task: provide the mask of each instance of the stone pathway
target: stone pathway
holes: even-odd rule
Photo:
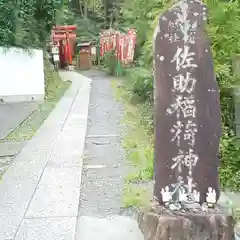
[[[30,102],[10,103],[0,103],[0,139],[3,139],[10,133],[22,122],[36,109],[39,104],[38,102],[32,101],[34,102]]]
[[[143,240],[142,235],[139,231],[136,221],[127,217],[119,216],[121,204],[122,177],[124,172],[123,161],[123,154],[119,142],[120,129],[119,125],[120,115],[120,107],[112,97],[110,81],[98,72],[94,73],[88,127],[88,134],[86,140],[85,156],[83,160],[83,152],[85,141],[91,85],[91,80],[75,72],[61,72],[61,77],[74,83],[57,105],[55,109],[45,121],[34,137],[25,146],[4,175],[0,183],[0,240],[81,240],[89,239],[120,240]],[[83,161],[84,159],[84,173],[81,182]]]
[[[111,78],[102,72],[93,70],[82,73],[92,79],[92,86],[89,109],[88,125],[84,153],[83,172],[80,199],[79,216],[77,226],[76,240],[87,240],[91,239],[98,240],[143,240],[143,236],[138,227],[136,221],[132,218],[119,215],[121,210],[122,200],[123,178],[126,172],[125,165],[126,163],[123,149],[121,143],[121,129],[120,120],[122,119],[123,111],[122,106],[115,100],[111,86]]]
[[[22,150],[26,143],[25,141],[21,142],[6,142],[0,143],[0,178],[12,163],[16,155]]]
[[[82,159],[87,122],[88,108],[90,92],[90,81],[89,79],[74,72],[62,72],[61,75],[66,80],[72,80],[73,84],[41,127],[31,141],[27,144],[16,158],[5,174],[0,182],[0,240],[74,240],[77,220],[80,194]]]
[[[79,214],[82,215],[103,217],[120,213],[121,201],[121,193],[123,188],[124,166],[124,152],[120,140],[121,131],[120,126],[120,120],[122,117],[122,110],[120,105],[114,98],[110,78],[103,73],[95,70],[87,71],[84,74],[92,79],[92,87],[90,100],[88,124],[84,154],[83,176],[82,177],[81,194]]]
[[[124,153],[120,143],[120,121],[122,117],[122,108],[115,100],[112,93],[110,78],[103,73],[96,71],[86,71],[84,76],[74,72],[61,72],[62,79],[72,80],[73,84],[41,127],[31,141],[27,142],[25,146],[15,159],[0,181],[0,240],[87,240],[91,239],[98,240],[143,240],[143,236],[138,228],[136,221],[132,217],[120,216],[121,200],[121,192],[123,185],[123,177],[126,172],[125,166]],[[230,205],[239,199],[240,195],[222,194],[220,201],[222,205]],[[17,148],[12,149],[12,146],[1,145],[0,150],[10,154],[18,152]]]

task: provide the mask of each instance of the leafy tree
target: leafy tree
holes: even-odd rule
[[[37,47],[43,47],[52,27],[55,23],[56,15],[57,12],[61,7],[63,3],[61,0],[28,0],[18,1],[0,0],[0,12],[1,16],[0,21],[0,45],[5,46]]]

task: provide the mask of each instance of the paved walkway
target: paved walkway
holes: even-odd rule
[[[89,71],[86,77],[74,72],[60,72],[63,79],[73,81],[72,85],[31,141],[29,141],[0,181],[0,240],[123,240],[143,240],[143,236],[138,228],[135,220],[129,217],[119,216],[121,202],[122,174],[124,174],[123,153],[119,143],[119,121],[121,117],[121,106],[113,100],[110,84],[110,79],[98,72]],[[83,153],[87,124],[88,126],[84,160]],[[231,202],[228,196],[222,197],[222,202]],[[88,114],[89,100],[90,98],[89,121]],[[92,83],[89,78],[93,79]]]
[[[33,102],[29,102],[11,103],[0,103],[0,139],[3,139],[10,133],[21,123],[36,109],[39,103],[34,101]]]
[[[80,194],[82,155],[84,144],[87,121],[90,92],[91,84],[89,79],[74,72],[62,72],[61,74],[64,79],[73,81],[72,85],[36,134],[36,136],[29,142],[18,156],[5,174],[0,182],[0,240],[74,240]]]
[[[94,70],[90,70],[82,73],[92,79],[92,85],[89,108],[89,115],[84,154],[83,170],[81,190],[81,195],[79,212],[80,216],[93,216],[104,217],[119,214],[122,203],[123,178],[125,174],[125,168],[126,162],[124,158],[124,150],[121,143],[121,127],[120,120],[122,119],[123,111],[121,106],[114,97],[111,82],[112,77],[107,76],[105,73]]]
[[[123,108],[116,100],[113,95],[113,90],[111,86],[111,81],[112,77],[107,76],[105,73],[93,70],[82,73],[86,76],[92,79],[92,85],[89,108],[88,126],[87,130],[84,153],[82,181],[80,195],[79,216],[77,224],[76,240],[88,240],[92,239],[97,240],[143,240],[143,236],[138,227],[135,219],[128,217],[119,215],[122,203],[123,178],[126,173],[126,161],[120,138],[121,134],[121,126],[120,122],[123,114]]]

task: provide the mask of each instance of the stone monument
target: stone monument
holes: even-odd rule
[[[154,193],[155,205],[144,211],[139,215],[139,225],[146,239],[171,240],[185,239],[194,240],[215,239],[228,240],[233,239],[233,223],[232,216],[227,215],[217,204],[220,194],[220,187],[218,174],[219,160],[218,153],[221,130],[221,117],[218,86],[215,77],[211,49],[206,36],[205,29],[207,14],[207,7],[199,0],[179,0],[174,6],[161,15],[154,36],[154,51],[155,113],[156,126],[155,131],[156,140],[155,149],[155,180]]]

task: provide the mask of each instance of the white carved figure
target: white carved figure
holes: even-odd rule
[[[187,176],[187,185],[188,193],[191,194],[192,192],[193,187],[195,187],[195,184],[193,183],[193,179],[191,175],[192,175],[192,172],[189,171],[189,175],[191,176]]]
[[[183,165],[189,168],[189,172],[190,174],[192,173],[192,169],[197,163],[199,158],[198,155],[194,154],[193,150],[192,149],[188,149],[190,150],[186,153],[185,153],[181,150],[179,150],[179,152],[177,156],[173,158],[172,159],[173,163],[171,167],[172,171],[173,170],[176,168],[178,168],[178,171],[181,172],[182,166]]]
[[[187,196],[185,190],[183,191],[179,191],[179,202],[185,202],[187,200]]]
[[[208,212],[208,204],[207,203],[203,203],[201,207],[201,208],[203,212]]]
[[[190,47],[186,45],[184,45],[184,49],[178,47],[177,51],[174,56],[172,60],[171,59],[171,63],[176,62],[176,70],[178,71],[182,68],[190,68],[197,67],[197,64],[192,63],[193,59],[194,60],[193,56],[195,56],[195,53],[193,52],[189,52]]]
[[[197,26],[197,21],[195,22],[191,24],[190,23],[190,28],[188,33],[185,37],[185,43],[188,44],[195,44],[195,40],[196,36],[195,38]]]
[[[182,165],[184,165],[184,155],[182,150],[179,150],[179,154],[175,157],[172,159],[173,163],[171,167],[172,171],[173,170],[176,168],[177,168],[179,173],[182,172]]]
[[[193,190],[193,194],[195,202],[199,203],[200,201],[200,192],[199,192],[195,190]]]
[[[184,118],[191,117],[195,118],[196,116],[196,110],[195,101],[193,97],[194,96],[181,97],[183,96],[177,96],[176,100],[175,100],[176,102],[172,104],[171,105],[168,109],[167,107],[166,113],[171,115],[176,112],[178,119],[180,116],[181,111],[184,117]]]
[[[184,134],[184,140],[189,140],[189,143],[187,143],[193,147],[195,144],[195,135],[198,131],[197,129],[197,125],[190,120],[187,121],[189,122],[187,122]]]
[[[173,92],[177,92],[182,93],[186,92],[188,93],[192,93],[194,89],[196,83],[196,79],[195,79],[191,77],[191,73],[187,72],[185,77],[181,74],[177,75],[178,76],[173,77]]]
[[[187,184],[184,186],[188,189],[188,193],[192,194],[190,193],[192,193],[192,189],[196,187],[196,183],[194,181],[192,177],[192,172],[189,171],[189,176],[187,176]]]
[[[186,167],[188,167],[190,172],[192,172],[192,167],[196,166],[197,163],[199,158],[198,155],[194,154],[194,151],[191,149],[189,149],[189,151],[185,156],[184,161],[185,161],[184,163]]]
[[[214,204],[216,204],[216,192],[212,187],[208,187],[207,198],[206,196],[206,201],[209,207],[214,207]]]
[[[169,188],[167,185],[164,190],[164,188],[162,188],[161,192],[162,196],[162,200],[164,203],[168,203],[172,200],[172,196],[170,190],[169,192]]]
[[[178,102],[178,103],[183,114],[184,118],[190,117],[194,117],[194,118],[197,116],[195,115],[196,113],[195,99],[194,101],[193,96],[189,96],[191,97],[184,97],[181,102]]]
[[[169,209],[172,211],[179,211],[181,208],[182,207],[181,204],[177,203],[172,203],[169,205]]]
[[[177,145],[180,146],[180,135],[182,131],[183,124],[179,121],[178,120],[174,126],[173,124],[173,128],[170,130],[172,134],[173,132],[174,136],[171,140],[171,142],[175,141],[175,140],[177,141]]]

